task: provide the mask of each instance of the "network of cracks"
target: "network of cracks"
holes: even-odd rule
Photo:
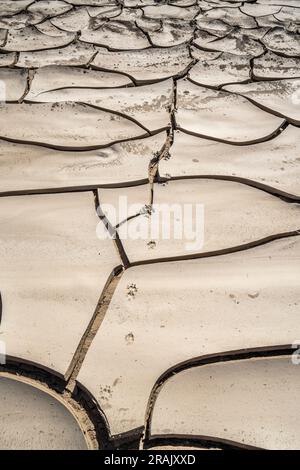
[[[300,6],[298,0],[161,0],[0,0],[0,340],[6,351],[6,363],[0,366],[0,424],[4,431],[0,448],[13,441],[15,447],[63,446],[67,448],[226,448],[300,449],[299,370],[295,360],[295,343],[300,344],[299,300],[300,288],[300,133]],[[133,239],[123,234],[139,220],[152,218],[154,204],[201,204],[205,207],[203,248],[191,250],[183,239]],[[124,220],[106,220],[105,205],[116,206],[125,197],[131,209]],[[28,437],[25,413],[33,413],[35,426]],[[107,232],[115,231],[115,238],[95,236],[99,223]],[[16,423],[14,399],[18,401],[24,419]]]

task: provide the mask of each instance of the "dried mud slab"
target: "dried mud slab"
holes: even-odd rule
[[[126,24],[133,23],[133,24],[143,16],[143,12],[142,9],[136,8],[137,9],[123,7],[120,14],[116,19],[117,22],[123,22]]]
[[[215,41],[206,44],[205,48],[217,51],[223,52],[227,52],[238,55],[255,57],[261,55],[264,51],[263,46],[257,41],[248,36],[247,33],[243,34],[244,33],[240,31],[230,33],[225,37]]]
[[[269,50],[283,54],[287,56],[299,56],[300,50],[300,36],[291,32],[285,30],[281,28],[275,28],[270,31],[264,36],[262,40],[263,42]]]
[[[157,19],[164,19],[162,20],[171,19],[176,19],[186,21],[192,21],[199,12],[198,6],[194,6],[182,8],[172,5],[163,4],[161,5],[155,4],[157,5],[151,5],[143,8],[144,14],[147,17]]]
[[[62,90],[68,88],[108,88],[132,85],[132,81],[128,77],[118,73],[105,72],[75,67],[53,66],[48,66],[37,70],[32,81],[29,94],[27,96],[27,100],[32,100],[39,99],[41,94],[55,90]]]
[[[276,117],[261,110],[242,97],[222,91],[218,91],[199,86],[192,83],[185,79],[177,81],[177,111],[175,115],[176,121],[178,128],[198,135],[235,143],[248,143],[266,139],[275,132],[280,127],[283,122],[282,118]]]
[[[185,43],[186,43],[192,39],[194,31],[194,27],[188,23],[185,23],[180,20],[176,22],[175,20],[164,20],[162,26],[159,31],[148,32],[150,38],[153,45],[159,47],[171,47]]]
[[[87,5],[88,6],[100,6],[109,4],[112,5],[116,5],[118,1],[114,0],[72,0],[68,2],[75,6]]]
[[[78,424],[75,419],[67,409],[57,400],[51,396],[35,387],[25,383],[0,376],[0,424],[2,430],[0,440],[0,450],[87,450],[87,446],[82,432]]]
[[[300,163],[299,153],[300,139],[299,129],[290,126],[277,137],[267,142],[241,147],[208,140],[188,135],[179,131],[175,133],[174,143],[171,149],[171,158],[160,161],[159,166],[160,176],[168,175],[174,177],[178,176],[209,175],[215,175],[246,179],[275,188],[280,191],[300,197],[300,183],[299,179]]]
[[[179,434],[183,435],[208,436],[241,444],[266,449],[288,450],[298,449],[300,444],[299,435],[299,413],[293,404],[297,401],[300,379],[297,369],[289,357],[282,356],[269,358],[255,358],[238,361],[223,362],[184,370],[167,381],[160,392],[154,407],[151,432],[156,435]]]
[[[7,104],[2,107],[0,117],[1,138],[6,138],[16,142],[41,144],[60,149],[89,149],[109,145],[115,142],[145,135],[145,130],[133,122],[121,116],[97,109],[87,105],[62,102],[64,103],[26,104]]]
[[[65,374],[80,340],[93,314],[102,290],[113,268],[120,263],[114,247],[110,240],[99,240],[95,234],[99,219],[96,214],[92,192],[76,194],[32,196],[5,198],[0,199],[0,222],[1,230],[0,253],[0,275],[3,312],[1,325],[2,339],[6,344],[7,354],[54,370],[61,374]]]
[[[297,7],[299,6],[299,4],[298,0],[270,0],[272,1],[268,0],[258,0],[258,3],[263,5],[267,5],[271,3],[272,5],[286,6]]]
[[[198,28],[208,32],[218,37],[223,37],[233,30],[233,27],[225,23],[221,20],[217,19],[213,19],[203,15],[197,17],[196,21]]]
[[[0,101],[4,100],[7,101],[16,101],[20,100],[23,96],[27,88],[27,72],[21,70],[9,68],[0,68],[0,76],[1,90],[0,95],[1,93]],[[4,90],[1,89],[4,88]],[[4,96],[1,95],[4,94]]]
[[[14,64],[16,60],[16,55],[15,53],[11,53],[1,54],[0,52],[0,67],[6,67],[14,65]]]
[[[277,55],[272,52],[268,51],[266,54],[258,58],[254,59],[253,66],[253,72],[255,77],[259,79],[284,79],[300,77],[300,58],[285,57]]]
[[[205,61],[212,60],[219,57],[222,53],[218,51],[212,51],[202,50],[197,47],[193,46],[191,46],[190,51],[191,49],[191,54],[193,58],[198,60],[201,61]]]
[[[0,0],[0,16],[14,15],[26,9],[26,7],[32,3],[32,0],[20,0],[16,1],[6,0]]]
[[[51,23],[62,30],[70,32],[77,32],[82,31],[90,27],[91,22],[91,18],[86,8],[82,7],[77,9],[72,10],[56,18],[51,18]]]
[[[16,30],[9,30],[7,39],[6,43],[4,47],[2,45],[2,51],[6,51],[19,52],[40,50],[57,48],[69,45],[75,38],[74,34],[66,32],[63,36],[60,34],[57,36],[48,36],[42,33],[32,26],[29,26],[24,28]]]
[[[169,3],[176,6],[187,7],[194,6],[198,4],[197,0],[170,0]]]
[[[247,15],[249,15],[254,17],[258,17],[276,14],[277,13],[281,10],[281,8],[278,4],[278,6],[271,1],[270,4],[249,3],[245,3],[245,4],[241,6],[240,10]]]
[[[110,21],[104,24],[98,30],[83,30],[79,40],[87,43],[91,43],[100,46],[105,46],[113,50],[136,50],[148,48],[150,45],[146,35],[137,27],[132,23],[119,22],[115,21]]]
[[[155,153],[159,151],[165,142],[166,136],[164,132],[151,137],[116,144],[106,148],[84,152],[54,150],[37,146],[10,143],[0,140],[0,163],[2,179],[1,191],[15,191],[48,188],[53,188],[109,184],[123,184],[148,178],[148,166]]]
[[[93,59],[97,52],[95,48],[91,45],[85,45],[81,43],[74,43],[66,47],[51,50],[32,52],[21,52],[17,64],[18,67],[35,68],[39,68],[52,65],[61,66],[86,66]]]
[[[212,4],[206,0],[197,0],[197,3],[201,10],[199,11],[201,12],[209,10],[214,7],[212,5]],[[217,5],[215,4],[214,6],[216,7]]]
[[[277,19],[285,23],[290,23],[288,22],[296,23],[300,23],[300,13],[299,6],[298,4],[298,8],[286,7],[281,8],[279,12],[275,15]]]
[[[58,28],[51,23],[51,20],[47,19],[49,20],[46,20],[41,23],[36,24],[35,27],[37,30],[46,35],[51,36],[57,37],[58,36],[63,36],[67,33],[66,32]]]
[[[209,43],[212,43],[217,40],[217,37],[216,36],[209,33],[209,32],[198,29],[195,32],[195,33],[192,44],[201,49],[201,48],[206,49],[206,45]]]
[[[3,50],[3,48],[6,43],[7,38],[7,34],[8,34],[6,29],[0,29],[0,41],[1,53]]]
[[[154,5],[154,1],[152,0],[124,0],[123,3],[124,3],[124,7],[129,8],[137,7],[141,7],[149,5]]]
[[[3,28],[8,30],[11,29],[17,29],[15,30],[21,29],[27,26],[39,24],[43,19],[42,15],[23,12],[13,16],[1,17],[0,18],[0,28]]]
[[[240,94],[260,106],[264,109],[286,119],[293,124],[300,125],[300,79],[296,79],[292,80],[288,80],[268,81],[252,83],[240,85],[229,85],[224,88],[231,92]]]
[[[108,3],[107,5],[95,6],[88,6],[86,7],[89,14],[91,18],[96,18],[96,22],[94,24],[95,24],[103,18],[107,19],[108,18],[120,17],[120,16],[122,12],[122,8],[120,4],[117,5],[109,2]],[[91,24],[93,24],[93,20],[92,22],[91,20]]]
[[[165,129],[170,125],[170,110],[173,88],[173,82],[169,80],[155,84],[138,87],[111,89],[99,89],[69,88],[40,94],[31,101],[54,103],[62,103],[61,106],[65,106],[64,102],[77,102],[86,103],[93,106],[117,113],[116,118],[116,122],[125,122],[125,118],[132,119],[135,126],[142,126],[140,135],[148,131],[152,132]],[[120,134],[125,135],[125,126],[116,124],[110,129],[102,129],[101,132],[110,133],[114,126]],[[94,113],[98,110],[90,108]],[[128,138],[134,136],[128,134]],[[121,140],[119,138],[114,140]]]
[[[181,256],[226,249],[247,244],[266,237],[280,233],[298,230],[300,226],[300,207],[296,204],[289,204],[272,195],[251,187],[231,181],[219,181],[207,179],[189,179],[191,180],[168,181],[166,185],[154,184],[154,210],[151,216],[143,215],[121,226],[119,230],[119,234],[129,259],[133,262],[143,260]],[[175,216],[163,212],[163,207],[170,207]],[[185,228],[180,228],[181,219]]]
[[[200,61],[192,67],[188,74],[188,77],[195,82],[201,85],[214,86],[218,86],[232,82],[241,82],[250,79],[250,58],[227,53],[223,53],[218,57],[214,59]]]
[[[257,40],[261,44],[262,44],[261,40],[269,30],[269,27],[265,27],[264,26],[255,28],[251,29],[246,30],[246,34],[249,38]]]
[[[268,15],[266,16],[258,17],[256,20],[259,26],[261,27],[268,28],[271,30],[276,27],[279,31],[283,26],[283,22],[282,24],[274,15]]]
[[[239,0],[230,0],[226,1],[220,0],[211,0],[213,1],[205,0],[198,0],[199,5],[200,3],[201,8],[205,5],[203,4],[209,5],[209,9],[220,7],[228,7],[237,8],[241,6],[242,2]],[[246,0],[242,3],[250,2],[253,0]]]
[[[216,258],[138,267],[127,270],[120,281],[103,322],[89,350],[77,380],[91,391],[106,415],[112,435],[144,425],[147,404],[152,388],[161,374],[178,363],[201,355],[225,352],[230,350],[289,344],[300,334],[300,326],[298,321],[300,274],[299,266],[300,244],[298,237],[276,242],[244,252]]]
[[[155,32],[163,29],[165,23],[158,19],[154,19],[142,16],[143,17],[137,18],[136,23],[139,28],[141,28],[142,31],[147,34],[148,33]],[[174,20],[168,20],[168,22],[174,22]]]
[[[40,14],[48,18],[54,16],[60,15],[72,9],[72,5],[67,2],[59,0],[39,0],[41,1],[31,3],[28,7],[27,11]]]
[[[229,8],[223,7],[225,8],[217,8],[207,11],[203,16],[209,19],[214,20],[220,20],[226,24],[233,26],[247,29],[248,28],[255,28],[257,25],[254,19],[249,16],[244,14],[240,9],[236,8]],[[197,18],[201,19],[201,15]]]
[[[192,61],[187,47],[185,45],[172,47],[165,49],[154,48],[138,51],[111,52],[104,49],[100,50],[91,65],[103,69],[112,70],[125,73],[131,76],[139,82],[148,81],[154,81],[172,77],[184,72],[184,71]]]

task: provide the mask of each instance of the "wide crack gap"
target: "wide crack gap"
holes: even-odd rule
[[[123,266],[119,266],[114,268],[108,279],[100,297],[91,320],[82,337],[65,376],[67,382],[66,389],[73,393],[76,386],[76,380],[85,358],[91,345],[93,340],[102,324],[115,291],[124,271]]]

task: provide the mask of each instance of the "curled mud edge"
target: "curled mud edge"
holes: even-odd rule
[[[98,189],[110,189],[127,188],[144,185],[148,184],[148,179],[142,179],[140,180],[136,180],[120,183],[111,183],[95,185],[88,185],[76,186],[62,187],[50,188],[32,189],[16,190],[10,191],[0,192],[0,197],[11,197],[33,195],[54,194],[73,193],[95,191]]]
[[[265,450],[262,448],[248,445],[234,441],[211,436],[198,435],[172,434],[167,434],[165,435],[153,435],[145,442],[144,449],[147,450],[158,447],[167,446],[177,447],[181,450],[187,447],[197,448],[199,450]]]
[[[248,243],[227,248],[224,249],[206,252],[195,253],[188,255],[180,255],[171,257],[159,258],[148,259],[134,262],[130,264],[130,267],[140,266],[161,263],[179,261],[185,261],[189,260],[207,258],[220,256],[239,252],[255,248],[259,246],[267,244],[277,240],[298,236],[300,236],[300,229],[298,230],[289,232],[285,232],[268,236],[261,239],[252,241]]]
[[[155,182],[160,184],[167,183],[170,181],[175,181],[203,179],[224,181],[228,181],[245,185],[265,192],[271,195],[279,198],[288,203],[300,203],[300,197],[299,195],[287,192],[266,184],[247,178],[236,176],[225,175],[203,174],[193,175],[185,175],[169,177],[168,178],[157,175]]]
[[[83,434],[89,450],[124,448],[137,448],[143,433],[144,428],[139,428],[117,436],[110,436],[109,425],[104,413],[91,393],[76,380],[81,367],[90,346],[104,318],[116,288],[124,271],[124,266],[118,265],[111,273],[102,292],[92,318],[82,337],[67,371],[64,376],[44,366],[11,356],[6,356],[6,365],[0,365],[0,377],[6,377],[26,383],[45,392],[55,398],[66,407],[76,420]]]
[[[101,415],[96,416],[95,411],[92,407],[90,398],[81,390],[77,390],[77,394],[72,394],[65,388],[66,384],[63,378],[59,377],[54,371],[47,370],[39,365],[23,361],[22,359],[8,357],[5,365],[0,365],[0,379],[3,377],[24,383],[42,391],[54,398],[64,406],[71,414],[75,419],[84,437],[88,450],[95,450],[99,449],[103,438],[105,439],[105,424],[104,419]],[[99,441],[99,423],[101,423],[101,438]]]
[[[59,374],[55,371],[38,364],[14,357],[8,355],[5,365],[0,365],[0,377],[6,378],[27,384],[49,395],[55,399],[65,407],[69,411],[76,421],[84,437],[88,450],[101,450],[138,449],[144,431],[144,427],[137,428],[121,434],[112,436],[109,431],[109,425],[105,416],[98,404],[96,400],[89,391],[78,382],[76,382],[76,386],[72,392],[68,388],[68,382]]]
[[[160,391],[168,380],[181,372],[192,368],[216,363],[267,357],[290,356],[294,353],[295,349],[290,343],[286,345],[277,345],[265,347],[249,348],[199,356],[179,363],[166,370],[157,380],[153,387],[148,401],[145,419],[145,433],[141,443],[143,448],[147,449],[156,446],[171,445],[183,447],[184,446],[195,446],[204,448],[233,449],[238,449],[251,450],[256,449],[263,450],[263,449],[255,447],[242,443],[211,436],[193,435],[151,435],[151,426],[154,407]]]
[[[270,141],[277,137],[279,135],[286,129],[289,124],[288,120],[283,120],[281,124],[278,127],[278,128],[263,137],[246,141],[239,141],[237,142],[232,140],[228,140],[211,136],[188,130],[176,123],[175,126],[175,130],[179,130],[189,135],[212,141],[243,147],[244,146],[253,145]]]

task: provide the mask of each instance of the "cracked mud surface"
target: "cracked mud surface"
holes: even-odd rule
[[[0,339],[6,345],[7,362],[0,366],[0,424],[6,429],[0,440],[0,447],[44,447],[43,438],[66,428],[65,441],[48,440],[49,447],[104,448],[300,448],[299,410],[291,405],[300,391],[298,368],[292,365],[293,342],[300,338],[299,308],[300,290],[300,168],[299,145],[300,107],[300,3],[295,0],[0,0]],[[205,228],[203,249],[186,250],[186,240],[129,239],[125,233],[153,220],[155,204],[205,204]],[[126,198],[132,209],[118,220],[111,220],[106,207],[117,207],[121,198]],[[11,410],[18,395],[21,419],[16,425]],[[30,419],[37,425],[31,437],[26,430]],[[43,400],[42,412],[37,415],[34,402]],[[262,409],[257,409],[252,397],[260,395]],[[116,237],[97,238],[96,230]],[[55,412],[49,413],[47,400],[52,400]]]

